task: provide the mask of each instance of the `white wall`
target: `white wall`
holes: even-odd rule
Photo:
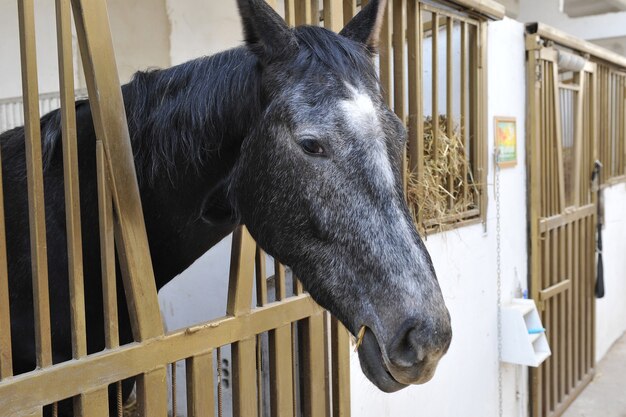
[[[623,183],[609,187],[604,190],[605,206],[605,226],[603,232],[603,248],[605,291],[605,298],[596,300],[596,360],[600,360],[612,345],[626,330],[626,211],[626,184]]]
[[[170,65],[169,50],[169,23],[166,12],[164,0],[108,0],[108,8],[119,75],[122,82],[127,82],[135,71],[152,67],[166,67]],[[17,1],[1,1],[0,6],[0,78],[0,98],[22,96],[21,85],[19,39],[17,13]],[[37,57],[39,72],[39,89],[41,93],[59,91],[56,39],[55,6],[53,1],[36,1],[35,9]]]

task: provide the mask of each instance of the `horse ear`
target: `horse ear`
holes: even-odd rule
[[[274,60],[294,51],[297,47],[297,40],[289,27],[279,14],[264,0],[238,0],[237,3],[242,21],[245,39],[248,48],[258,56],[261,61],[265,63]]]
[[[353,17],[341,31],[339,34],[348,38],[366,45],[372,52],[376,52],[378,47],[380,33],[387,2],[386,0],[371,0],[357,15]]]

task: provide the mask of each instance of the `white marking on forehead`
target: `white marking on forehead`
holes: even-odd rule
[[[380,124],[373,101],[368,94],[360,91],[354,87],[346,83],[347,88],[352,92],[353,96],[352,98],[341,102],[341,107],[347,119],[351,124],[354,129],[359,130],[380,128]]]
[[[380,174],[381,187],[392,187],[394,182],[394,175],[389,160],[386,144],[378,115],[374,103],[368,94],[359,90],[350,84],[345,85],[354,96],[350,99],[341,101],[340,106],[349,125],[355,133],[357,138],[367,141],[370,150],[371,162],[377,169],[375,171]]]

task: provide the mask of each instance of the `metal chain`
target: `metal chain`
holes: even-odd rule
[[[502,369],[501,365],[502,355],[502,322],[501,311],[502,307],[501,268],[501,221],[500,198],[500,167],[498,161],[499,150],[496,148],[494,165],[495,173],[495,179],[494,183],[495,191],[496,213],[496,238],[497,290],[497,349],[498,361],[497,365],[498,369],[498,416],[503,417],[503,404]]]

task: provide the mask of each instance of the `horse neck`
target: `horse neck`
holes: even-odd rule
[[[137,151],[136,158],[140,179],[153,180],[155,175],[166,172],[170,181],[183,171],[185,184],[189,182],[191,172],[201,174],[206,166],[220,167],[227,175],[238,155],[243,140],[257,121],[262,110],[260,87],[260,76],[257,58],[242,46],[208,57],[200,58],[165,70],[137,73],[132,81],[123,88],[130,133]]]

